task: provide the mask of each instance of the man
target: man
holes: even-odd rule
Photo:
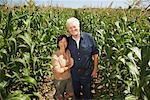
[[[68,47],[71,53],[71,55],[74,60],[74,64],[72,68],[71,67],[71,72],[73,85],[75,97],[76,100],[81,99],[81,96],[80,94],[82,91],[84,99],[91,99],[91,84],[92,78],[97,76],[97,72],[98,58],[98,50],[96,47],[96,43],[94,39],[89,33],[83,32],[80,31],[80,23],[78,19],[74,17],[70,18],[69,18],[66,23],[66,26],[70,36],[69,38],[69,42]]]

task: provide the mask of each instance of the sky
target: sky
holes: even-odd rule
[[[38,5],[48,5],[59,6],[69,8],[75,8],[90,7],[98,7],[103,8],[108,7],[112,2],[112,6],[110,7],[114,8],[118,8],[120,7],[125,8],[129,7],[127,6],[130,5],[131,1],[134,1],[132,0],[34,0],[37,6]],[[26,0],[7,0],[9,4],[14,5],[25,4],[25,1],[28,1]],[[146,5],[150,4],[150,0],[146,0],[148,1],[143,4]]]
[[[111,6],[115,7],[113,6],[117,6],[121,5],[123,7],[127,6],[124,1],[124,0],[51,0],[52,5],[57,5],[71,8],[75,8],[88,7],[108,7],[112,1],[113,1],[113,5]],[[41,0],[37,0],[37,2],[41,2]]]

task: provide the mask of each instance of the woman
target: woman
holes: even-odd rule
[[[70,69],[73,65],[73,63],[74,63],[72,58],[71,57],[70,53],[68,49],[68,39],[66,35],[60,35],[57,40],[57,46],[58,50],[52,55],[52,67],[53,65],[52,69],[54,74],[54,84],[56,89],[56,93],[54,94],[54,98],[58,100],[61,100],[65,98],[66,99],[70,97],[73,97],[74,93],[73,94],[72,82],[71,78]],[[65,95],[63,94],[66,93]]]

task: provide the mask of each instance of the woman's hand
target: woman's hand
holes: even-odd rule
[[[63,55],[60,55],[58,59],[59,62],[62,67],[64,67],[68,64],[67,63],[66,59],[63,58]]]

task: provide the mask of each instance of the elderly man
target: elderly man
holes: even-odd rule
[[[71,55],[74,60],[74,64],[72,68],[71,67],[71,72],[73,84],[74,91],[75,97],[75,99],[81,99],[81,96],[80,94],[82,91],[84,99],[91,99],[91,86],[92,78],[97,76],[97,72],[98,58],[98,50],[96,46],[96,43],[94,39],[89,33],[83,32],[80,31],[80,23],[78,19],[74,17],[67,19],[66,25],[68,32],[70,36],[69,37],[69,42],[68,47],[71,53]]]

